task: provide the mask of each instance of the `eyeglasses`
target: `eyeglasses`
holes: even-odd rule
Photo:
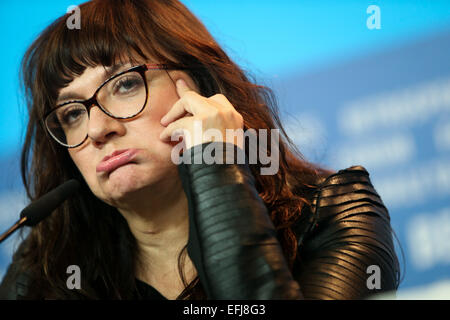
[[[45,126],[51,136],[60,144],[69,148],[73,148],[81,145],[88,138],[88,126],[90,109],[94,106],[98,106],[105,114],[115,119],[129,119],[135,117],[143,111],[147,103],[148,95],[148,87],[145,74],[146,70],[167,70],[171,68],[164,64],[143,64],[119,73],[111,77],[101,84],[90,99],[84,100],[73,100],[60,104],[45,115],[44,120]]]

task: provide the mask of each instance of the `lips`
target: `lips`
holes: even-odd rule
[[[127,164],[131,163],[135,157],[139,150],[136,149],[126,149],[122,150],[119,150],[112,153],[111,155],[107,156],[97,165],[96,170],[97,172],[101,172],[110,173],[120,167]]]

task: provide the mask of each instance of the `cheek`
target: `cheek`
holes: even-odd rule
[[[149,88],[149,95],[147,107],[150,114],[151,118],[157,120],[159,124],[161,118],[168,112],[179,98],[175,90],[164,90],[160,87],[156,88]]]

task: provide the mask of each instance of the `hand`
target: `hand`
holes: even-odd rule
[[[176,82],[176,89],[180,98],[161,120],[161,124],[166,127],[160,134],[160,138],[164,141],[176,141],[182,134],[187,149],[199,144],[212,141],[219,141],[230,142],[235,144],[242,148],[242,139],[236,139],[234,138],[230,141],[227,140],[226,129],[233,129],[231,130],[243,129],[243,117],[235,109],[225,96],[221,94],[217,94],[208,98],[202,96],[190,89],[184,80],[180,79]]]

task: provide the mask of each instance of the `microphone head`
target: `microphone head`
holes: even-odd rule
[[[22,224],[29,226],[34,226],[56,209],[60,205],[68,198],[77,191],[81,184],[76,179],[71,179],[52,190],[40,198],[23,209],[20,215],[21,218],[26,217],[28,219]]]

